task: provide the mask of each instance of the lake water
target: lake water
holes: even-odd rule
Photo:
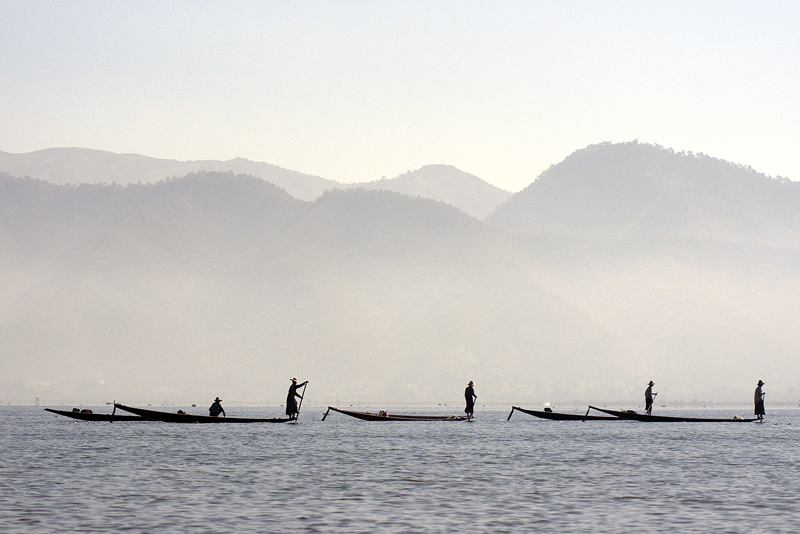
[[[478,410],[475,422],[362,422],[334,412],[322,423],[323,408],[304,408],[299,424],[183,425],[152,422],[112,423],[74,421],[31,407],[1,407],[0,418],[0,533],[124,532],[141,533],[357,532],[576,532],[799,532],[800,528],[800,410],[768,410],[766,423],[696,423],[560,422],[540,420],[518,412],[507,422],[508,410]],[[747,409],[663,411],[658,413],[716,417],[749,414]],[[281,416],[280,408],[225,408],[229,416]],[[391,409],[392,413],[451,413],[443,410]]]

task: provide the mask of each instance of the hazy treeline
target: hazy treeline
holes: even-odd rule
[[[226,161],[207,160],[183,161],[155,158],[134,154],[120,154],[104,151],[80,148],[51,148],[23,154],[0,152],[0,171],[16,177],[30,177],[56,184],[118,184],[123,185],[155,183],[168,178],[179,177],[198,172],[230,172],[255,176],[278,186],[297,199],[309,201],[317,200],[326,190],[360,188],[392,191],[441,201],[457,207],[476,218],[483,219],[513,194],[496,187],[475,176],[448,165],[428,165],[395,177],[357,183],[344,183],[283,168],[275,165],[238,158]]]

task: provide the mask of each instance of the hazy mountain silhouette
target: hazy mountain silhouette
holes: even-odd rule
[[[513,233],[482,222],[443,202],[375,189],[332,190],[312,202],[299,200],[262,179],[230,173],[202,172],[153,184],[64,186],[0,174],[0,361],[6,370],[0,377],[0,400],[41,398],[43,402],[89,403],[115,399],[133,402],[202,402],[218,394],[230,401],[281,403],[290,376],[311,378],[309,404],[459,402],[467,380],[477,380],[481,402],[616,402],[634,408],[648,380],[659,383],[659,402],[749,402],[756,379],[766,380],[773,401],[800,398],[800,379],[795,364],[799,335],[800,247],[792,244],[796,202],[781,182],[717,160],[673,154],[657,147],[628,144],[594,147],[576,153],[512,199],[490,219],[494,224],[544,183],[563,209],[536,213],[535,226],[509,225]],[[598,171],[585,177],[568,169],[588,170],[596,151]],[[686,171],[672,171],[676,159],[686,164]]]
[[[447,165],[430,165],[394,178],[355,184],[343,184],[323,178],[285,169],[274,165],[237,158],[226,161],[181,161],[79,148],[51,148],[29,153],[19,154],[0,152],[0,171],[16,177],[30,177],[57,184],[119,184],[154,183],[167,178],[178,177],[201,171],[216,172],[230,172],[255,176],[281,187],[294,197],[303,200],[315,200],[327,190],[337,188],[350,189],[357,188],[380,189],[439,200],[457,207],[481,220],[512,195],[472,175]]]
[[[513,194],[496,187],[475,176],[448,165],[428,165],[415,171],[411,171],[391,179],[384,179],[367,183],[349,184],[345,188],[379,189],[439,200],[459,208],[478,219],[483,219],[495,210],[495,208],[510,198]]]
[[[696,238],[786,246],[797,246],[800,242],[800,183],[770,178],[752,169],[700,154],[677,153],[657,146],[632,143],[594,145],[575,152],[560,163],[551,167],[529,186],[515,195],[486,219],[488,224],[514,232],[538,232],[611,239],[666,237]]]
[[[154,183],[167,178],[178,177],[201,171],[233,172],[237,174],[249,174],[263,179],[285,189],[290,195],[303,200],[314,200],[325,190],[337,186],[336,182],[319,177],[285,169],[274,165],[237,158],[227,161],[183,161],[153,158],[136,154],[120,154],[104,151],[80,148],[50,148],[29,153],[20,154],[0,152],[0,171],[16,177],[30,177],[61,185],[68,184],[119,184]]]
[[[465,378],[479,373],[488,384],[514,374],[530,378],[516,390],[528,395],[540,384],[516,366],[542,350],[560,355],[535,366],[537,376],[564,376],[579,361],[589,370],[605,355],[607,363],[616,357],[597,347],[606,335],[579,311],[539,285],[529,273],[515,242],[445,203],[384,191],[331,191],[313,203],[298,201],[274,186],[251,177],[204,173],[152,185],[113,186],[103,185],[57,186],[35,179],[0,178],[2,254],[4,260],[2,354],[4,361],[20,362],[14,373],[1,380],[0,392],[42,389],[59,398],[76,398],[75,382],[85,394],[189,399],[211,390],[226,390],[230,399],[278,400],[291,374],[310,374],[327,399],[409,401],[436,399],[459,401]],[[569,333],[573,328],[583,332],[578,338]]]

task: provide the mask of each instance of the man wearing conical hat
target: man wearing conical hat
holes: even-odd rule
[[[225,411],[221,405],[222,400],[220,397],[216,397],[214,402],[209,409],[209,415],[213,417],[217,417],[221,413],[226,417]]]
[[[645,392],[645,411],[646,415],[651,415],[652,408],[654,396],[658,394],[653,393],[652,389],[654,382],[651,379]]]

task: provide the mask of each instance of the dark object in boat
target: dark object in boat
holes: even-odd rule
[[[288,418],[253,418],[231,417],[214,417],[206,415],[196,415],[184,413],[173,413],[130,407],[116,403],[115,408],[135,414],[149,420],[173,423],[284,423],[291,420]]]
[[[90,410],[82,410],[74,409],[71,411],[46,408],[43,410],[53,413],[78,420],[91,421],[108,421],[112,422],[117,421],[145,421],[142,417],[134,415],[125,415],[98,413],[94,413]]]
[[[601,420],[619,420],[619,417],[604,416],[588,415],[574,414],[560,413],[549,411],[539,411],[523,409],[512,405],[512,410],[507,420],[511,418],[515,410],[540,418],[552,420],[586,421]]]
[[[589,408],[600,412],[615,416],[621,419],[638,421],[643,422],[752,422],[756,420],[755,418],[743,418],[736,416],[729,418],[698,418],[674,416],[664,416],[639,414],[632,410],[617,411],[598,408],[590,405]]]
[[[328,409],[322,418],[323,422],[331,410],[359,419],[369,421],[466,421],[470,419],[469,417],[452,415],[447,416],[425,415],[396,415],[390,414],[385,411],[381,411],[377,413],[355,411],[349,410],[344,410],[333,407],[328,407]]]

